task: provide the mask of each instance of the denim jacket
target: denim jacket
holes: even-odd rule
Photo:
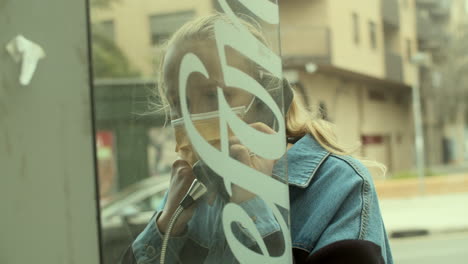
[[[387,264],[393,263],[390,247],[381,215],[375,189],[369,172],[360,162],[351,157],[332,154],[319,145],[311,135],[307,135],[295,143],[282,159],[287,158],[287,165],[290,200],[290,230],[293,249],[302,251],[310,255],[322,248],[335,242],[346,240],[365,240],[380,246],[382,256]],[[223,203],[218,198],[213,204],[200,203],[184,234],[178,237],[171,237],[169,244],[166,263],[179,263],[181,255],[189,256],[189,263],[221,263],[237,263],[232,255],[219,227],[220,214]],[[137,263],[159,263],[160,251],[163,236],[155,223],[165,203],[165,199],[157,213],[151,220],[143,232],[137,237],[132,246]],[[255,198],[239,205],[253,218],[260,233],[264,238],[280,230],[279,226],[270,210],[261,199]],[[247,244],[253,241],[241,226],[237,226],[240,240]],[[275,166],[273,173],[281,173],[285,166]]]

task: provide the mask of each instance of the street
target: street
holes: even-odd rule
[[[468,264],[468,232],[463,233],[439,234],[435,235],[397,239],[392,239],[390,242],[395,264],[417,264],[421,263],[426,264]]]

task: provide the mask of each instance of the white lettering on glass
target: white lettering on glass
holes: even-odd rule
[[[288,226],[277,206],[289,209],[288,188],[285,184],[273,179],[270,175],[266,175],[234,159],[229,156],[229,128],[249,150],[266,159],[278,159],[285,153],[286,149],[284,120],[281,110],[266,89],[252,77],[227,63],[226,47],[230,46],[262,67],[278,78],[282,77],[281,59],[265,45],[252,35],[224,0],[219,0],[220,6],[233,22],[233,24],[220,20],[215,23],[215,37],[217,48],[220,58],[225,85],[238,88],[249,92],[268,106],[277,121],[278,127],[277,133],[269,134],[258,131],[247,124],[234,113],[225,98],[222,88],[217,87],[220,121],[221,151],[214,147],[200,135],[191,120],[186,97],[187,82],[190,75],[197,72],[209,79],[209,74],[202,61],[193,53],[186,53],[181,62],[179,76],[179,92],[182,114],[186,131],[195,150],[211,169],[223,177],[228,193],[232,195],[231,183],[235,184],[261,197],[271,209],[282,230],[285,250],[282,256],[276,257],[271,257],[261,236],[254,223],[240,206],[234,203],[227,204],[223,210],[223,226],[227,240],[234,255],[240,263],[290,263],[292,259],[291,252],[291,242]],[[278,6],[268,0],[237,0],[260,18],[271,24],[279,24]],[[246,228],[260,247],[261,254],[252,251],[237,240],[231,228],[232,222],[239,222]]]

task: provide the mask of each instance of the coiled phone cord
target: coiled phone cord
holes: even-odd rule
[[[162,244],[161,251],[160,264],[164,264],[165,262],[167,248],[170,235],[175,224],[180,215],[183,211],[185,209],[192,205],[192,204],[207,192],[207,187],[195,178],[185,197],[183,198],[178,207],[170,219],[168,227],[164,236],[163,242]]]
[[[162,244],[161,253],[160,263],[163,264],[165,263],[165,259],[167,247],[171,231],[176,221],[184,209],[180,204],[172,216],[169,222],[168,228],[164,236],[164,239]]]

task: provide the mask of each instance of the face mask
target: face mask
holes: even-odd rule
[[[210,144],[220,150],[220,140],[219,117],[219,111],[213,111],[199,114],[192,114],[190,117],[192,122],[200,135]],[[176,141],[176,147],[175,151],[179,154],[181,158],[193,165],[198,159],[192,148],[190,140],[186,133],[183,117],[171,121],[171,124],[174,129]],[[255,100],[253,98],[248,106],[232,107],[232,111],[238,115],[242,119],[249,110]],[[229,128],[228,135],[232,137],[232,133]]]

